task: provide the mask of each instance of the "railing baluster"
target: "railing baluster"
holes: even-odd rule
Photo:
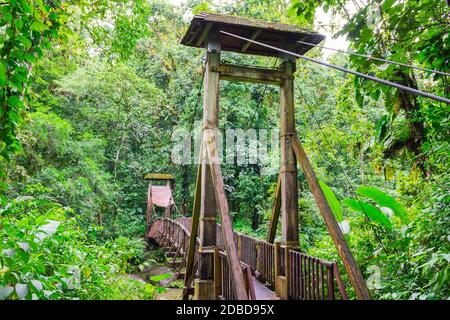
[[[311,276],[311,259],[312,258],[308,257],[308,288],[308,300],[312,300],[311,287],[312,289]]]
[[[315,273],[315,259],[311,259],[312,275],[312,299],[315,300],[316,298],[316,294]]]
[[[303,264],[304,262],[304,258],[302,254],[300,256],[300,291],[300,300],[304,300],[304,268]]]
[[[299,272],[299,256],[296,251],[294,256],[293,254],[295,269],[295,281],[294,279],[295,287],[295,300],[298,300],[299,294],[300,283]]]
[[[321,277],[321,285],[320,283],[321,289],[321,300],[325,300],[324,287],[325,287],[324,284],[324,265],[320,265]]]
[[[328,267],[327,270],[327,286],[328,296],[328,300],[334,300],[334,289],[333,272],[332,267]]]
[[[317,300],[321,300],[320,291],[321,291],[320,280],[320,264],[318,259],[316,259],[316,278],[317,296]]]

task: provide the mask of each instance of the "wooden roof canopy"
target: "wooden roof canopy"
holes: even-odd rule
[[[170,174],[154,173],[149,173],[144,176],[145,181],[146,180],[175,180],[175,178],[174,176]]]
[[[296,42],[301,41],[317,44],[324,40],[325,36],[315,32],[298,27],[298,26],[267,22],[260,20],[251,19],[235,16],[223,15],[203,12],[193,17],[189,27],[181,42],[184,45],[195,47],[205,47],[205,40],[208,39],[208,35],[211,30],[224,31],[280,48],[292,51],[299,54],[304,54],[312,47]],[[226,35],[220,33],[220,40],[222,51],[228,51],[249,54],[267,56],[279,56],[279,52],[268,48]]]

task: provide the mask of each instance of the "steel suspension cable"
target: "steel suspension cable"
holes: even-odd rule
[[[221,30],[220,32],[229,36],[253,43],[270,49],[284,53],[312,62],[331,68],[347,73],[380,83],[389,86],[394,87],[398,89],[403,90],[416,95],[420,95],[437,101],[446,103],[450,105],[450,99],[439,96],[420,90],[382,79],[356,71],[348,69],[335,65],[324,62],[319,60],[302,55],[283,49],[276,47],[257,41],[224,31]]]
[[[298,43],[305,44],[307,45],[325,49],[330,50],[337,52],[344,53],[349,55],[353,55],[366,58],[369,59],[387,63],[401,66],[410,68],[434,73],[447,76],[450,76],[450,73],[447,73],[442,71],[430,69],[428,68],[420,67],[413,65],[402,63],[390,60],[379,58],[364,54],[357,53],[355,52],[351,52],[339,49],[336,49],[324,46],[303,41],[297,41]]]

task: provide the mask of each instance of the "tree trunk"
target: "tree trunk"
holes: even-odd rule
[[[385,150],[385,155],[390,156],[394,154],[398,150],[405,147],[413,153],[416,157],[416,163],[423,173],[425,173],[424,167],[423,165],[426,158],[422,153],[421,148],[425,140],[425,133],[424,118],[421,112],[420,105],[417,99],[417,96],[413,95],[401,90],[399,90],[398,98],[400,103],[400,108],[405,111],[405,115],[410,127],[410,135],[407,141],[393,144],[389,149]],[[398,72],[398,76],[402,79],[400,83],[406,86],[417,89],[417,81],[411,76],[402,72]]]

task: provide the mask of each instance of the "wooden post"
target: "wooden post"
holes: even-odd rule
[[[260,257],[261,253],[261,246],[259,240],[256,244],[256,263],[255,274],[256,278],[259,278],[261,267]]]
[[[298,247],[299,243],[298,228],[298,195],[296,159],[291,144],[291,139],[295,132],[294,103],[294,97],[293,93],[294,87],[294,81],[293,74],[295,71],[295,61],[283,57],[284,61],[281,65],[281,70],[284,72],[285,76],[282,82],[280,93],[280,116],[281,170],[280,174],[281,180],[281,202],[282,224],[282,245],[290,247]]]
[[[333,270],[334,266],[332,263],[331,267],[327,268],[327,286],[328,300],[333,300],[335,299],[334,288],[334,275]]]
[[[218,248],[216,246],[214,253],[214,285],[215,283],[214,290],[214,294],[216,299],[220,299],[219,298],[222,294],[222,268],[221,259]]]
[[[150,230],[150,224],[152,209],[153,203],[152,205],[151,184],[151,180],[149,181],[148,190],[147,208],[146,213],[146,229],[145,240],[148,240],[148,233]]]
[[[292,247],[286,246],[284,248],[284,256],[281,257],[281,259],[284,259],[284,266],[285,282],[285,286],[283,287],[283,291],[281,297],[283,299],[289,299],[289,294],[291,279],[291,275],[290,271],[291,267],[290,264],[289,253]]]
[[[272,213],[267,236],[267,242],[272,243],[274,243],[274,241],[278,224],[279,217],[281,205],[281,176],[279,175],[278,177],[277,184],[275,192],[275,198],[274,203],[272,209]]]
[[[358,267],[350,249],[335,218],[319,184],[303,148],[297,137],[293,137],[292,142],[293,147],[300,165],[307,181],[312,194],[318,206],[331,237],[337,249],[338,254],[342,260],[350,280],[355,290],[358,299],[367,300],[371,299],[371,296],[361,272]]]
[[[296,66],[294,57],[281,56],[282,62],[280,69],[284,75],[280,89],[280,132],[281,154],[281,166],[280,175],[281,197],[282,232],[281,245],[286,255],[278,258],[284,259],[284,274],[278,276],[279,281],[278,292],[281,299],[288,299],[288,295],[290,279],[289,264],[289,250],[299,248],[298,221],[298,195],[297,172],[296,160],[294,152],[292,148],[292,138],[295,134],[294,99],[294,74]]]
[[[281,260],[286,258],[281,253],[282,244],[279,242],[274,242],[274,263],[275,285],[275,291],[277,295],[280,299],[287,299],[288,285],[287,280],[286,265],[284,262],[284,273],[282,272],[281,267]],[[285,252],[288,249],[284,248]]]
[[[242,260],[242,240],[240,234],[237,234],[237,251],[239,260]]]
[[[278,241],[274,243],[274,271],[275,277],[276,277],[281,274],[280,269],[280,241],[279,243]]]
[[[170,218],[171,218],[172,213],[174,208],[174,206],[172,203],[165,208],[165,217]],[[172,196],[172,200],[174,200],[173,197],[173,189],[174,185],[172,181],[170,180],[167,181],[167,186],[170,188]]]
[[[214,249],[216,245],[216,226],[217,206],[211,174],[210,164],[206,162],[207,154],[207,148],[203,148],[203,157],[202,161],[200,217],[200,245],[199,250],[200,254],[199,267],[199,279],[196,285],[196,294],[195,298],[201,300],[207,300],[214,299]],[[218,33],[211,31],[208,35],[204,85],[204,95],[203,124],[204,128],[209,128],[215,131],[218,125],[219,91],[220,78],[218,72],[213,71],[213,67],[218,67],[220,63],[220,43]],[[203,131],[203,141],[205,135]],[[201,284],[201,288],[197,286]]]

